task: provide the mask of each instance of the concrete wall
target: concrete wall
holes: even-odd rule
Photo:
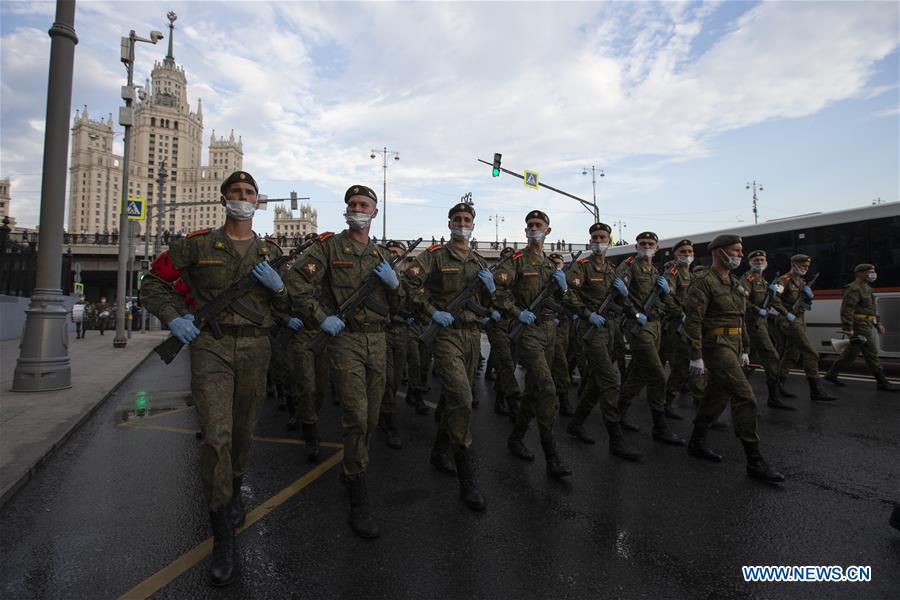
[[[0,295],[0,340],[19,339],[22,334],[26,319],[26,310],[30,302],[30,298],[26,297]],[[76,301],[77,296],[62,296],[66,310],[71,311],[71,307]],[[70,332],[74,332],[76,326],[67,318],[67,327]]]

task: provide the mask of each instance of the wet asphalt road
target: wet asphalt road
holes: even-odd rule
[[[285,432],[286,414],[268,404],[258,427],[259,440],[245,487],[248,508],[272,508],[238,537],[241,578],[226,590],[208,587],[203,549],[191,551],[211,535],[197,471],[199,451],[194,410],[185,406],[189,388],[187,352],[168,367],[152,356],[0,512],[0,598],[117,598],[144,582],[160,598],[897,598],[900,587],[900,533],[886,525],[894,501],[900,500],[900,394],[876,394],[873,383],[850,382],[837,405],[809,405],[802,377],[791,377],[789,388],[801,393],[798,413],[763,412],[760,419],[763,454],[788,477],[784,486],[764,486],[746,478],[741,447],[731,431],[710,432],[709,444],[727,456],[718,466],[690,459],[684,449],[657,445],[649,439],[650,410],[637,403],[631,411],[645,431],[627,436],[648,455],[641,465],[609,457],[599,412],[587,422],[600,443],[584,446],[565,435],[565,417],[555,426],[562,453],[576,473],[565,484],[547,479],[534,427],[525,442],[539,455],[536,463],[523,463],[505,450],[510,421],[494,414],[480,378],[482,406],[474,412],[473,429],[481,483],[489,504],[485,514],[473,514],[459,503],[456,481],[433,470],[427,460],[434,430],[434,419],[416,415],[401,399],[402,451],[388,449],[381,431],[374,435],[369,479],[372,504],[383,530],[380,540],[359,540],[347,526],[347,501],[338,480],[338,447],[323,448],[323,465],[313,472],[295,433]],[[741,565],[867,565],[872,567],[871,583],[743,583]],[[324,408],[320,427],[325,441],[340,443],[338,409],[329,402]],[[148,399],[149,417],[124,419],[142,397]],[[670,422],[675,431],[688,437],[690,421]],[[752,382],[758,394],[764,393],[761,375]]]

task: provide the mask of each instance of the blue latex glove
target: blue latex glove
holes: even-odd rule
[[[560,323],[560,319],[556,318],[554,320],[554,325],[558,327],[559,327]]]
[[[449,312],[441,311],[435,311],[431,318],[436,323],[443,327],[447,327],[451,325],[454,321],[453,316]]]
[[[405,321],[406,325],[411,326],[415,324],[415,317],[408,317]]]
[[[303,324],[302,320],[297,317],[292,317],[288,323],[288,328],[294,331],[298,331],[303,328],[304,324]]]
[[[647,322],[647,317],[644,313],[639,313],[635,316],[637,320],[641,326],[642,328]]]
[[[623,296],[627,297],[629,293],[628,288],[624,281],[620,278],[616,277],[613,282],[613,286],[618,293]]]
[[[500,314],[497,310],[493,310],[491,314],[490,318],[496,322],[497,322],[501,319],[501,315]]]
[[[196,338],[200,332],[193,323],[194,317],[191,313],[183,317],[177,317],[169,323],[169,328],[173,336],[183,343],[188,344]]]
[[[277,272],[270,266],[268,262],[264,261],[255,266],[252,271],[255,278],[261,283],[269,289],[276,292],[282,290],[284,287],[283,281]]]
[[[331,336],[335,336],[345,328],[345,323],[338,317],[334,315],[329,315],[324,319],[320,325],[320,329],[321,329]]]
[[[480,270],[477,274],[478,279],[481,281],[488,293],[493,294],[496,292],[496,286],[493,277],[492,273],[487,269],[485,268]]]
[[[814,299],[814,294],[811,288],[807,285],[805,285],[802,289],[803,294],[810,300]]]
[[[775,282],[771,283],[767,286],[769,290],[772,294],[774,296],[778,296],[780,293],[780,288]]]
[[[526,310],[521,311],[518,317],[519,321],[527,325],[533,324],[536,319],[534,313],[526,309]]]
[[[601,315],[595,312],[592,312],[589,318],[589,322],[596,327],[603,327],[606,323],[606,319]]]
[[[793,323],[795,321],[796,317],[791,313],[787,313],[786,316],[786,318],[789,323]]]
[[[668,282],[664,276],[658,276],[656,280],[656,284],[660,289],[663,295],[667,295],[671,292]]]
[[[768,312],[766,309],[760,308],[758,311],[759,316],[762,318],[766,318],[768,314]]]
[[[560,290],[564,292],[568,289],[567,281],[566,280],[566,276],[564,272],[559,270],[553,272],[552,276],[556,282]]]
[[[389,289],[396,289],[399,285],[399,280],[396,273],[387,261],[383,261],[373,271]]]

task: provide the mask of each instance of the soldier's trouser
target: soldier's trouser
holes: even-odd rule
[[[200,461],[201,477],[209,508],[213,511],[228,505],[232,495],[233,479],[243,475],[249,459],[252,437],[266,394],[266,377],[271,350],[269,338],[261,328],[259,336],[227,334],[217,340],[205,330],[190,344],[191,358],[191,392],[198,414],[203,437]]]
[[[667,320],[660,326],[661,334],[660,348],[659,353],[661,362],[664,366],[667,364],[672,364],[678,353],[678,343],[680,340],[677,334],[677,322],[671,320]]]
[[[629,345],[631,350],[632,362],[629,368],[627,377],[621,388],[620,399],[623,403],[628,403],[639,394],[642,388],[646,385],[648,402],[653,410],[663,411],[665,407],[665,400],[666,378],[664,369],[658,354],[660,326],[659,321],[649,321],[642,327],[636,336],[631,330],[634,321],[626,320],[624,324]]]
[[[768,330],[768,324],[763,320],[761,323],[751,324],[749,328],[750,346],[750,358],[753,363],[762,365],[764,369],[767,383],[773,383],[778,381],[779,377],[779,359]]]
[[[328,383],[328,376],[327,347],[321,354],[317,355],[307,349],[309,342],[317,335],[318,330],[303,330],[296,333],[292,338],[291,346],[293,359],[293,383],[297,399],[296,411],[298,420],[304,424],[313,424],[318,422],[318,417],[325,396]]]
[[[455,448],[469,448],[472,442],[472,438],[469,425],[472,408],[472,386],[480,357],[480,324],[467,324],[463,326],[445,328],[439,331],[432,346],[438,376],[441,383],[441,394],[443,405],[439,427],[439,431],[447,434]]]
[[[417,324],[410,326],[407,333],[406,344],[407,377],[408,387],[409,390],[420,390],[424,388],[424,382],[422,379],[422,373],[419,337],[423,331],[422,327]]]
[[[369,461],[368,450],[370,439],[377,425],[382,398],[384,393],[386,344],[384,332],[371,333],[351,332],[345,330],[330,340],[328,346],[330,373],[342,410],[341,424],[344,450],[343,471],[345,475],[352,478],[365,471]]]
[[[610,353],[613,343],[613,336],[617,335],[617,325],[612,321],[608,321],[606,326],[597,328],[585,321],[580,321],[581,325],[577,329],[577,335],[582,336],[590,329],[594,330],[590,340],[584,344],[584,351],[586,362],[585,372],[583,376],[585,381],[579,401],[579,410],[586,409],[588,414],[599,402],[604,421],[610,423],[618,423],[621,419],[618,409],[618,395],[619,389],[618,374]]]
[[[707,373],[706,391],[702,397],[694,423],[703,428],[708,428],[721,414],[730,400],[733,426],[736,436],[744,442],[758,442],[757,427],[757,406],[753,392],[740,366],[739,355],[740,341],[721,336],[703,339],[702,353]]]
[[[502,319],[490,325],[488,329],[488,335],[493,357],[493,363],[496,375],[495,388],[506,396],[518,395],[520,391],[515,375],[516,363],[512,351],[512,345],[508,333],[510,321],[506,319]]]
[[[689,368],[690,356],[690,344],[679,339],[671,343],[671,350],[669,360],[670,370],[666,385],[666,398],[669,402],[678,396],[685,385],[688,384],[688,392],[692,397],[697,398],[703,393],[703,388],[699,384],[698,379],[690,376]]]
[[[543,433],[552,430],[555,418],[556,390],[551,373],[550,365],[552,364],[555,347],[556,327],[552,320],[546,320],[525,327],[517,345],[520,361],[525,370],[525,394],[516,418],[516,429],[525,431],[533,418],[537,420],[539,431]]]
[[[397,408],[396,395],[403,377],[403,371],[407,361],[407,326],[403,324],[396,324],[392,323],[385,329],[386,343],[385,390],[381,408],[381,412],[385,414],[396,414]]]
[[[611,357],[614,362],[618,363],[619,372],[625,368],[627,349],[624,331],[624,327],[628,324],[627,320],[620,317],[615,319],[617,325],[616,330],[613,334],[612,347],[612,352]]]
[[[862,353],[867,366],[872,373],[876,373],[881,371],[881,366],[873,333],[873,328],[868,322],[862,321],[856,321],[853,326],[855,335],[863,335],[867,340],[865,344],[852,343],[847,346],[829,370],[830,373],[837,374],[852,365],[858,355]]]
[[[783,380],[789,373],[791,367],[799,358],[806,377],[816,378],[818,374],[818,354],[809,341],[806,335],[806,324],[799,318],[793,323],[789,326],[786,336],[786,344],[780,367],[780,376]]]
[[[568,390],[571,386],[571,380],[567,354],[568,348],[570,329],[570,323],[564,320],[557,328],[555,345],[551,370],[554,383],[558,393]]]

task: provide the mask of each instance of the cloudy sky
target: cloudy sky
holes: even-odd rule
[[[490,177],[490,168],[475,161],[502,151],[505,168],[538,170],[542,181],[590,200],[592,179],[581,170],[594,164],[607,173],[596,185],[602,221],[625,223],[624,238],[649,228],[669,237],[752,223],[750,180],[761,181],[760,220],[867,205],[877,198],[895,202],[900,194],[899,4],[895,2],[425,2],[421,3],[201,2],[81,2],[76,10],[77,45],[72,112],[86,104],[92,116],[116,113],[125,72],[118,60],[120,35],[165,30],[167,10],[177,11],[174,59],[186,69],[192,106],[202,97],[206,131],[244,136],[244,165],[270,197],[309,196],[319,212],[319,230],[342,230],[343,192],[351,183],[366,183],[382,194],[381,158],[372,161],[369,149],[386,147],[401,154],[387,169],[388,236],[404,238],[446,233],[446,208],[470,191],[478,211],[476,239],[492,240],[496,231],[487,216],[500,215],[499,238],[523,239],[523,214],[536,206],[550,213],[554,238],[583,242],[591,216],[574,201],[546,190],[530,190],[512,176]],[[0,2],[0,176],[12,177],[13,212],[22,226],[37,224],[48,62],[54,3]],[[164,43],[137,46],[136,81],[142,82],[166,51]],[[271,209],[255,220],[257,232],[271,231]]]

